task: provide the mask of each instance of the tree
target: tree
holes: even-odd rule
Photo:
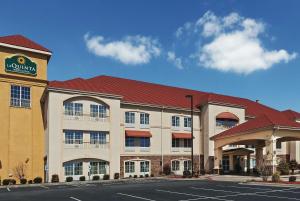
[[[26,164],[22,162],[20,162],[13,170],[15,178],[16,177],[20,180],[25,178],[26,168]]]
[[[293,176],[294,174],[294,170],[298,168],[298,164],[296,160],[294,159],[289,162],[289,167],[292,171]]]

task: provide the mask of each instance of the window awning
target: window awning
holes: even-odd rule
[[[125,133],[126,137],[152,137],[152,134],[148,131],[144,131],[130,130],[126,130]]]
[[[219,114],[215,117],[218,119],[229,119],[239,121],[239,118],[235,115],[229,112],[223,112]]]
[[[191,133],[172,133],[172,138],[181,139],[191,139],[192,136]]]

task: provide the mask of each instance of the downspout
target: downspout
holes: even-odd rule
[[[163,113],[164,107],[162,107],[161,110],[161,127],[160,125],[161,129],[161,172],[163,172],[164,157],[163,154]]]

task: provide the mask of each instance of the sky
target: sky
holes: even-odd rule
[[[12,0],[5,0],[1,2],[0,23],[0,36],[21,34],[35,41],[51,50],[53,54],[48,66],[48,80],[63,80],[72,79],[77,77],[88,78],[100,75],[108,75],[174,86],[247,98],[253,100],[258,100],[262,103],[280,110],[292,109],[300,112],[300,84],[299,80],[300,70],[299,61],[300,55],[300,1],[294,0],[247,0],[243,1],[231,0],[224,1],[216,0],[150,0],[100,0],[96,1],[88,0],[84,1],[60,0],[43,1],[33,0],[22,1]]]

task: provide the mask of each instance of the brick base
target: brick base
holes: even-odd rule
[[[192,158],[190,156],[176,155],[164,155],[163,158],[163,164],[162,163],[162,157],[158,155],[153,156],[145,155],[143,156],[121,156],[120,159],[120,176],[123,177],[124,177],[124,161],[129,160],[143,159],[152,161],[151,162],[151,174],[154,174],[152,175],[157,176],[161,174],[163,165],[169,164],[171,167],[171,160],[178,159],[188,159]],[[199,171],[204,169],[204,159],[203,155],[194,155],[194,171]]]

